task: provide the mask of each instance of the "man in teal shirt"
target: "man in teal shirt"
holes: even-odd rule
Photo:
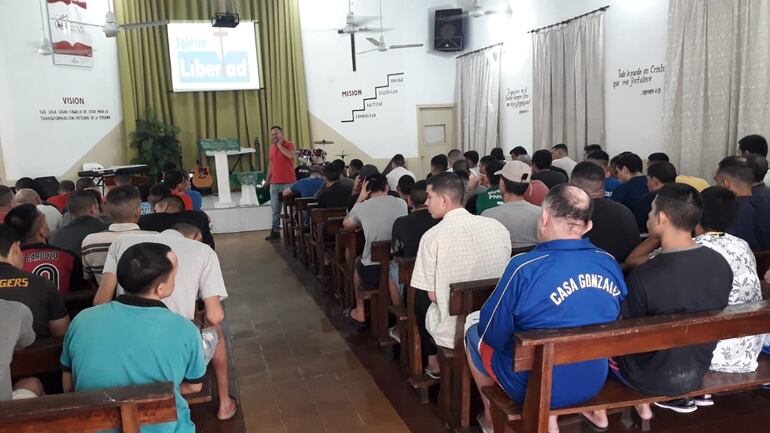
[[[141,243],[131,247],[124,252],[117,265],[117,279],[126,292],[114,301],[82,311],[73,321],[66,334],[60,361],[64,370],[63,377],[64,392],[81,391],[159,382],[173,382],[176,396],[177,422],[143,426],[142,433],[195,433],[195,427],[190,418],[189,406],[181,394],[200,391],[206,369],[200,333],[193,323],[167,309],[161,300],[172,294],[177,270],[177,257],[167,245],[154,243]]]

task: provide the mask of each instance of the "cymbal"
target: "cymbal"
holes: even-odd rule
[[[323,139],[319,141],[314,141],[313,144],[324,145],[332,144],[335,142],[333,141],[328,141],[324,139]]]

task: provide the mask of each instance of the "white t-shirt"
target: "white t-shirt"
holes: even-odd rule
[[[566,156],[561,158],[552,160],[552,166],[560,168],[566,171],[568,178],[571,176],[572,171],[577,164],[577,162],[573,160],[568,156]]]
[[[408,175],[412,177],[415,181],[417,180],[413,172],[410,171],[403,167],[397,167],[388,173],[386,177],[388,182],[389,189],[392,191],[397,191],[397,187],[399,179],[404,175]]]
[[[168,229],[159,234],[126,234],[115,239],[109,249],[105,263],[103,273],[109,273],[116,274],[117,263],[123,252],[133,245],[144,242],[152,242],[168,245],[177,256],[178,260],[178,270],[176,275],[175,288],[171,296],[162,300],[170,310],[190,320],[194,318],[196,301],[218,295],[220,300],[228,298],[218,258],[213,249],[204,243],[185,238],[180,232]],[[117,294],[121,294],[125,291],[119,285]]]
[[[49,205],[41,204],[36,206],[43,214],[50,231],[54,231],[58,229],[61,223],[62,217],[61,213],[53,206]]]

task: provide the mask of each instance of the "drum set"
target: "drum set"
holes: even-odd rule
[[[327,152],[321,147],[316,147],[312,149],[299,149],[296,151],[298,159],[301,165],[310,166],[323,166],[326,162]],[[314,141],[313,144],[319,146],[324,146],[335,143],[324,139],[319,141]]]

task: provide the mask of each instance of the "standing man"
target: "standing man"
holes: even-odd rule
[[[272,141],[269,151],[269,162],[265,184],[269,188],[271,200],[272,214],[272,221],[271,232],[265,239],[269,241],[280,239],[280,233],[279,229],[281,213],[281,205],[280,196],[284,190],[296,181],[296,177],[294,169],[294,154],[295,148],[294,144],[284,139],[282,128],[274,125],[271,129],[271,135]]]

